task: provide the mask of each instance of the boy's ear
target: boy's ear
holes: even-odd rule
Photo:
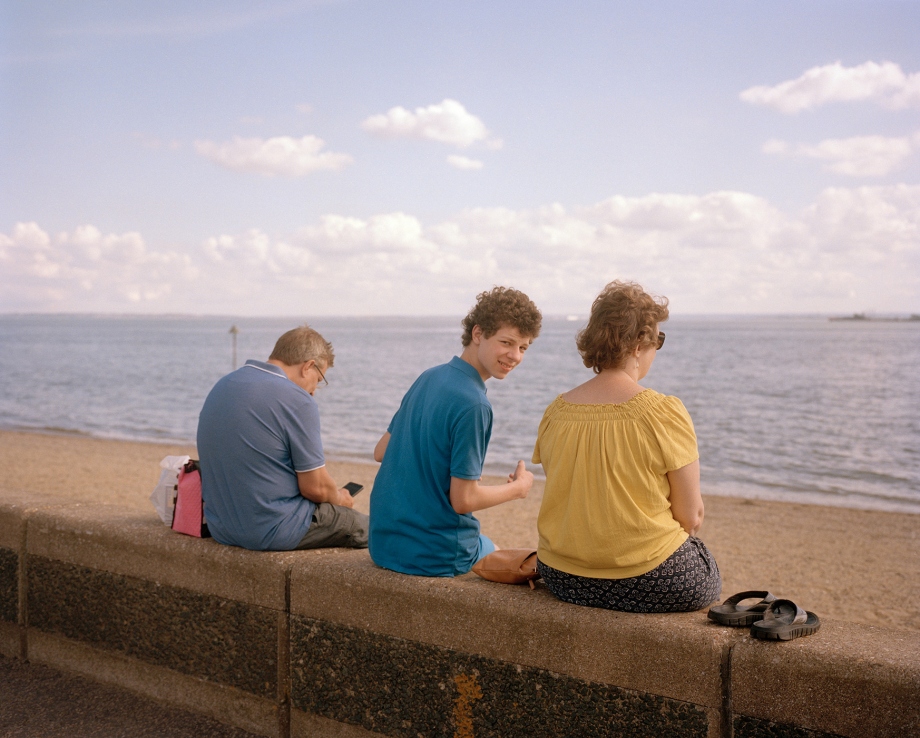
[[[482,328],[478,325],[474,325],[471,332],[472,342],[478,345],[483,337],[483,332]]]

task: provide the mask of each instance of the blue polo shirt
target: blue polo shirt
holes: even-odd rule
[[[429,369],[418,378],[406,394],[388,429],[391,436],[370,497],[369,551],[374,562],[380,566],[409,574],[432,576],[453,576],[467,572],[480,557],[480,524],[472,514],[458,514],[451,508],[449,493],[451,477],[478,480],[481,476],[492,427],[492,408],[486,396],[485,384],[477,371],[458,356],[448,363]]]
[[[312,471],[325,465],[320,433],[319,411],[314,398],[290,380],[278,366],[250,359],[243,367],[218,380],[206,399],[199,417],[197,444],[201,464],[202,492],[209,531],[218,542],[254,550],[292,550],[301,540],[310,526],[315,505],[300,494],[296,472]]]

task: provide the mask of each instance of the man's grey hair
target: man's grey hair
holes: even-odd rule
[[[305,324],[289,331],[282,335],[277,341],[269,359],[279,361],[288,366],[293,366],[312,360],[325,365],[326,368],[332,367],[334,362],[334,354],[332,344],[324,339],[319,333]]]

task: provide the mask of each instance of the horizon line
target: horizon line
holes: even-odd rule
[[[65,317],[156,318],[222,318],[243,320],[254,319],[299,319],[308,314],[253,314],[173,312],[149,313],[143,312],[63,311],[0,311],[0,317]],[[676,317],[773,318],[841,317],[860,319],[910,317],[920,315],[920,311],[905,310],[863,311],[739,312],[691,311],[671,314],[669,319]],[[327,313],[310,315],[311,319],[329,318],[344,319],[379,319],[408,318],[413,319],[462,317],[461,312],[423,313]],[[588,317],[589,313],[555,312],[543,314],[543,319],[560,319],[572,321]]]

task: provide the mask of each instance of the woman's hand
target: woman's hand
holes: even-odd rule
[[[696,535],[702,524],[704,516],[704,507],[700,489],[700,468],[699,461],[697,460],[679,469],[667,473],[670,490],[670,498],[672,516],[690,536]]]

